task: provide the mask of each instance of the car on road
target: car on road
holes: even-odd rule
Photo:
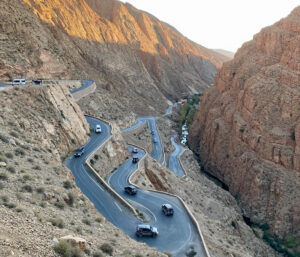
[[[138,153],[138,149],[137,148],[133,148],[132,151],[132,153]]]
[[[162,206],[162,210],[166,216],[170,216],[174,214],[174,210],[172,206],[169,204],[163,204]]]
[[[26,85],[26,80],[23,78],[18,79],[20,78],[16,79],[13,79],[12,84],[12,86],[21,85]]]
[[[99,124],[97,124],[95,128],[95,132],[97,133],[101,133],[102,132],[101,125]]]
[[[153,139],[153,143],[157,143],[158,141],[155,139]]]
[[[84,147],[82,146],[80,147],[79,148],[75,150],[75,152],[74,156],[76,157],[80,157],[84,152]]]
[[[154,237],[158,235],[159,233],[157,228],[155,227],[153,227],[147,224],[141,224],[136,227],[136,235],[139,236],[150,236]]]
[[[137,163],[139,160],[139,158],[137,157],[133,157],[132,159],[132,163]]]
[[[132,186],[126,186],[124,189],[125,192],[130,195],[134,195],[138,192],[137,191],[136,187]]]

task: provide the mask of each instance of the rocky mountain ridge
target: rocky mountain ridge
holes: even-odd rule
[[[98,88],[96,96],[104,93],[132,111],[139,112],[157,113],[166,110],[168,99],[175,100],[185,92],[198,92],[208,87],[213,81],[214,75],[223,62],[229,59],[221,55],[194,43],[183,36],[173,28],[150,15],[136,9],[132,6],[115,0],[80,0],[75,2],[59,0],[51,1],[32,0],[12,1],[5,0],[0,3],[1,10],[0,21],[1,68],[0,79],[7,79],[20,76],[30,78],[35,77],[55,79],[92,79],[97,82]]]
[[[244,212],[245,216],[250,218],[251,222],[262,224],[267,223],[272,233],[281,238],[299,238],[300,224],[300,154],[299,150],[300,134],[299,118],[300,114],[300,7],[297,7],[290,15],[271,26],[264,29],[254,36],[253,40],[244,44],[235,55],[233,60],[225,64],[216,77],[214,86],[207,90],[201,100],[201,105],[191,128],[188,143],[200,157],[205,169],[227,185],[230,191],[237,199]]]

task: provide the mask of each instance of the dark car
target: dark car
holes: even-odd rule
[[[134,195],[138,192],[137,191],[136,187],[132,186],[126,186],[124,189],[124,190],[127,194]]]
[[[137,163],[139,160],[139,158],[137,157],[133,157],[132,159],[132,163]]]
[[[169,204],[163,204],[162,206],[162,210],[166,216],[169,216],[174,214],[174,210],[172,206]]]
[[[141,224],[136,227],[136,235],[139,236],[150,236],[154,237],[158,235],[159,233],[156,227],[153,227],[147,224]]]
[[[80,157],[84,152],[84,147],[82,146],[80,147],[79,148],[75,150],[75,152],[74,156],[76,157]]]

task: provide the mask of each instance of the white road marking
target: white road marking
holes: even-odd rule
[[[122,213],[122,210],[120,206],[115,202],[114,201],[115,204]]]

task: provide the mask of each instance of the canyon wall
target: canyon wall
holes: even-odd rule
[[[190,146],[200,157],[205,169],[227,185],[231,193],[237,198],[245,216],[250,218],[252,222],[263,224],[267,223],[274,234],[282,238],[288,235],[299,237],[300,223],[300,95],[300,6],[286,18],[279,21],[272,26],[262,29],[260,33],[256,34],[252,41],[245,43],[238,51],[233,60],[225,64],[216,77],[214,86],[208,89],[201,100],[201,104],[190,131],[188,142]]]
[[[2,0],[0,4],[0,42],[1,48],[0,57],[0,80],[9,79],[15,77],[63,79],[94,79],[99,87],[95,95],[106,94],[132,111],[142,113],[146,111],[154,113],[163,112],[167,106],[167,99],[175,100],[185,92],[198,92],[207,88],[213,81],[215,73],[228,58],[195,43],[187,39],[171,26],[144,12],[138,10],[132,6],[115,0],[80,0],[76,1],[68,0],[43,1],[39,0]]]

